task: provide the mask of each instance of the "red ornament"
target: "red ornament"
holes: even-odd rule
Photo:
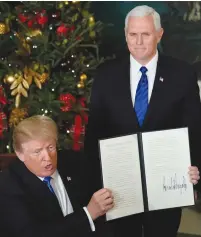
[[[61,109],[63,112],[67,112],[71,110],[73,105],[76,101],[76,99],[72,94],[68,93],[64,94],[61,94],[59,98],[60,101],[64,102],[64,104],[61,108]]]
[[[57,35],[62,36],[64,36],[69,32],[70,28],[65,26],[64,24],[63,24],[59,26],[56,31],[57,31]]]
[[[34,21],[35,20],[29,20],[27,23],[28,27],[31,28],[32,28]]]
[[[48,15],[47,17],[46,12],[44,9],[42,12],[37,14],[37,20],[38,24],[44,26],[48,21]]]
[[[23,23],[25,23],[28,19],[28,17],[23,14],[19,14],[18,17],[19,20]]]

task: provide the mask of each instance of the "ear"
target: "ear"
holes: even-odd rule
[[[126,27],[124,29],[125,37],[126,43],[127,41],[127,28]]]
[[[24,152],[16,151],[15,152],[16,154],[19,159],[23,162],[25,161],[25,157],[23,153]]]
[[[163,28],[161,28],[161,29],[157,31],[157,43],[159,43],[160,42],[164,32]]]

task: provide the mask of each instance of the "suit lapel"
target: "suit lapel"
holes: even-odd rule
[[[20,180],[20,182],[26,190],[27,198],[30,202],[34,203],[38,203],[39,206],[41,202],[42,203],[44,210],[46,205],[47,213],[56,215],[61,216],[63,216],[60,206],[56,197],[41,180],[27,169],[25,165],[20,161],[17,160],[15,166],[10,168],[16,173]],[[44,203],[44,199],[46,200],[45,205]]]
[[[158,108],[160,108],[161,104],[161,93],[162,95],[165,89],[166,79],[168,74],[167,73],[165,70],[164,63],[163,59],[161,55],[159,55],[159,58],[157,66],[156,74],[153,88],[149,104],[142,128],[143,128],[147,127],[150,122],[154,112]]]
[[[125,108],[124,112],[128,112],[127,116],[126,116],[129,120],[131,119],[135,126],[135,127],[139,127],[139,125],[136,113],[135,112],[132,100],[132,98],[130,86],[130,56],[127,56],[124,61],[123,64],[123,72],[121,76],[123,79],[122,85],[121,88],[122,98],[124,98],[127,100],[122,102],[124,102],[124,108]]]
[[[76,186],[76,182],[75,177],[72,177],[71,172],[73,171],[69,171],[69,167],[70,169],[68,162],[67,163],[68,156],[64,158],[60,155],[60,159],[58,159],[58,171],[61,177],[63,183],[67,192],[69,198],[72,205],[74,211],[80,207],[77,201],[76,192],[77,194]],[[66,162],[65,160],[66,158]]]

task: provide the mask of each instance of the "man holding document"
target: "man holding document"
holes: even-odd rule
[[[158,237],[176,237],[181,217],[181,210],[178,206],[193,203],[192,197],[193,189],[189,181],[189,176],[192,183],[197,184],[199,178],[200,161],[201,157],[200,150],[201,124],[201,106],[196,76],[191,66],[184,62],[160,54],[157,50],[157,45],[161,40],[163,33],[161,26],[159,14],[153,9],[147,6],[138,6],[128,13],[125,22],[125,35],[130,54],[101,66],[93,83],[90,109],[90,113],[85,146],[90,158],[93,174],[94,187],[97,191],[101,184],[101,178],[99,154],[99,139],[100,141],[103,182],[113,185],[116,181],[116,186],[112,188],[115,200],[115,207],[113,211],[113,217],[108,215],[109,219],[121,216],[125,218],[117,219],[110,223],[114,227],[115,237],[132,236],[141,237],[143,232],[145,237],[151,236]],[[118,203],[122,204],[125,199],[123,214],[117,213],[119,209]],[[121,195],[115,193],[115,188],[121,188]],[[135,203],[134,212],[130,207]],[[180,198],[182,203],[177,205]],[[106,138],[117,137],[111,140]],[[105,174],[110,174],[106,178]]]

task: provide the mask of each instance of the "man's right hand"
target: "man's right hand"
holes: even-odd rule
[[[114,206],[113,197],[112,192],[108,189],[104,188],[94,193],[87,207],[87,209],[90,214],[92,219],[94,220],[98,218],[98,217],[103,215]]]

